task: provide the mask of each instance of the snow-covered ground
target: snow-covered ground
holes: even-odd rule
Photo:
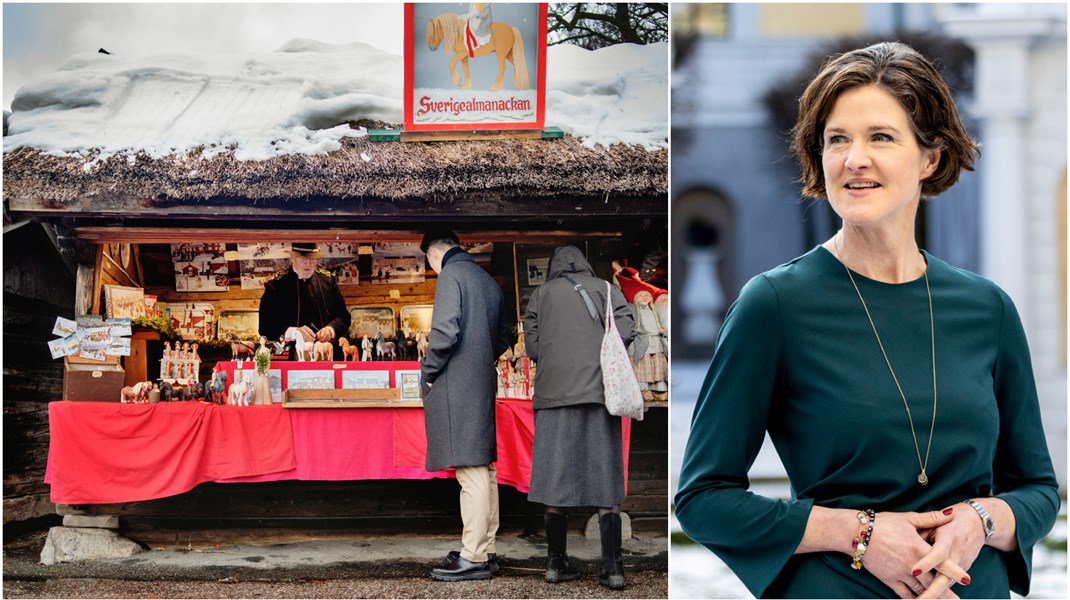
[[[12,102],[12,113],[5,116],[9,136],[4,138],[4,152],[23,145],[62,155],[81,155],[98,150],[102,156],[141,151],[156,157],[204,148],[206,157],[232,147],[240,160],[260,160],[287,154],[317,154],[337,150],[343,137],[367,134],[336,123],[364,119],[403,123],[403,58],[359,42],[340,45],[295,38],[272,53],[256,55],[182,55],[128,56],[82,53],[71,58],[60,70],[22,86]],[[568,44],[547,49],[547,95],[546,122],[582,139],[585,145],[637,144],[652,149],[668,147],[667,43],[644,46],[624,44],[590,52]]]
[[[697,544],[672,544],[670,558],[670,597],[675,598],[753,598],[746,588],[724,563],[712,553]],[[698,392],[708,365],[674,360],[672,367],[672,408],[670,428],[671,477],[672,487],[671,493],[675,494],[681,461]],[[1066,507],[1064,504],[1061,517],[1045,541],[1034,548],[1032,589],[1028,598],[1068,598],[1066,545],[1067,537]],[[752,486],[755,492],[772,497],[787,497],[790,493],[781,462],[767,439],[751,471],[752,477],[775,479],[780,476],[781,481]],[[682,529],[673,516],[670,526],[673,535],[681,535]]]

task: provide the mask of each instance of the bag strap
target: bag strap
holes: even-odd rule
[[[611,288],[611,284],[606,280],[607,285],[606,304],[606,314],[605,327],[607,333],[613,329],[615,329],[615,323],[612,309]]]
[[[564,278],[570,282],[579,293],[584,301],[590,315],[593,320],[598,321],[598,315],[593,302],[586,290],[577,282],[571,277],[564,274]]]

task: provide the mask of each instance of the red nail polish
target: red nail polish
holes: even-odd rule
[[[923,572],[919,569],[914,569],[916,570],[912,571],[912,576],[916,577],[920,575]]]
[[[969,576],[964,576],[961,581],[962,584],[965,585],[969,585],[971,580],[970,580]]]
[[[945,509],[942,511],[944,515],[951,515],[953,511],[953,508],[949,507],[950,508]]]

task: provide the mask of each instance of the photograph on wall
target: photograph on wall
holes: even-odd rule
[[[247,309],[228,309],[220,311],[217,320],[217,329],[216,340],[227,340],[227,334],[233,333],[239,340],[259,342],[259,310]]]
[[[405,127],[407,131],[465,129],[542,129],[545,113],[546,4],[533,3],[416,3],[405,6]]]
[[[287,389],[335,389],[335,378],[334,371],[330,370],[289,370],[286,375],[287,377]]]
[[[366,336],[370,339],[374,339],[377,333],[381,333],[384,337],[393,336],[396,331],[396,324],[394,310],[390,307],[374,306],[350,307],[351,323],[349,333],[351,344],[359,345],[358,341]]]
[[[120,318],[133,318],[145,315],[144,291],[142,288],[110,285],[104,285],[105,297],[105,315],[107,319]]]
[[[344,370],[342,373],[342,389],[381,389],[390,387],[389,370]]]
[[[359,244],[354,242],[319,243],[322,255],[320,259],[320,267],[332,273],[335,277],[339,285],[359,285],[358,250]]]
[[[168,317],[174,329],[183,340],[197,341],[213,339],[215,331],[215,310],[213,305],[209,303],[191,303],[173,302],[168,305]]]
[[[518,320],[522,320],[529,300],[535,289],[545,281],[548,273],[549,259],[555,247],[547,245],[527,245],[519,244],[515,246],[516,292],[520,302]],[[573,243],[568,240],[562,240],[562,245]],[[577,247],[584,248],[582,244]]]
[[[400,390],[401,400],[417,400],[421,399],[421,372],[418,370],[395,370],[396,385]]]
[[[242,289],[263,289],[265,281],[277,272],[286,270],[290,265],[290,243],[269,243],[247,244],[237,243],[239,269]]]
[[[530,259],[526,260],[527,266],[526,270],[527,276],[527,285],[532,286],[537,286],[545,283],[547,274],[549,267],[549,257]]]
[[[219,243],[181,243],[171,245],[171,254],[174,267],[176,292],[226,292],[229,288],[229,271],[226,259],[224,258],[225,244]]]
[[[378,285],[421,282],[425,280],[425,255],[420,249],[418,244],[398,243],[386,243],[373,245],[371,282]]]

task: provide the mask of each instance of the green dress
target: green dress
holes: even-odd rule
[[[920,469],[907,414],[857,294],[841,262],[819,246],[799,258],[750,280],[728,312],[709,371],[701,388],[682,465],[675,512],[686,534],[718,555],[757,597],[895,597],[894,593],[866,570],[852,571],[849,556],[841,553],[792,554],[802,538],[811,506],[884,511],[926,511],[943,508],[968,498],[998,496],[1007,502],[1015,514],[1019,551],[1006,554],[985,546],[969,571],[972,584],[951,588],[962,597],[1009,597],[1009,591],[1028,593],[1032,547],[1051,529],[1060,506],[1057,483],[1044,437],[1029,352],[1021,322],[1009,296],[988,280],[955,268],[925,253],[934,314],[938,404],[925,487],[916,482]],[[933,399],[929,306],[924,278],[901,284],[886,284],[854,274],[911,409],[922,458],[929,438]],[[751,494],[747,475],[768,431],[791,482],[792,499],[773,499]],[[879,518],[872,535],[881,535]]]

